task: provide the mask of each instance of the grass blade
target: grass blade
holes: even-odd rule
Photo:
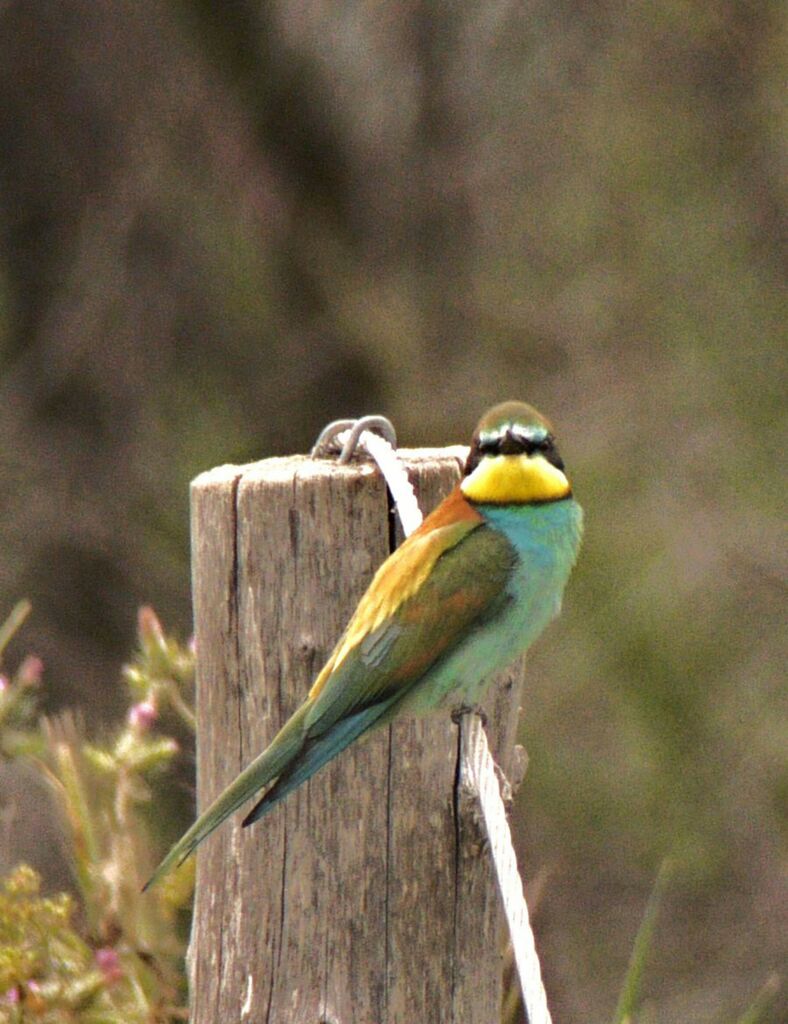
[[[29,600],[23,599],[18,602],[14,607],[6,620],[0,626],[0,657],[5,648],[31,611],[32,606]]]
[[[631,1024],[640,997],[641,983],[653,938],[660,901],[666,887],[669,873],[669,863],[666,859],[662,864],[636,936],[627,971],[622,986],[612,1024]]]
[[[780,980],[777,974],[772,974],[766,981],[745,1013],[737,1020],[736,1024],[761,1024],[766,1013],[780,988]]]

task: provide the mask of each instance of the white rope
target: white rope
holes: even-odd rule
[[[359,436],[359,445],[364,447],[380,468],[395,504],[405,536],[413,532],[421,523],[423,518],[412,486],[402,463],[399,459],[394,448],[382,436],[365,429]],[[346,430],[337,435],[336,441],[340,444],[344,444],[350,436],[351,430]]]
[[[480,718],[475,713],[463,716],[467,731],[462,753],[461,775],[478,799],[481,808],[514,952],[514,956],[529,1024],[551,1024],[551,1020],[536,947],[505,809],[494,764]]]

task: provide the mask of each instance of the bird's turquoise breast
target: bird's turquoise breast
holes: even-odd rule
[[[579,549],[582,527],[582,509],[572,498],[551,503],[511,506],[477,506],[490,527],[503,533],[512,545],[517,556],[507,587],[507,598],[497,612],[474,629],[452,653],[435,665],[407,701],[411,712],[422,713],[438,707],[478,703],[489,677],[509,664],[529,647],[559,611],[564,589]]]
[[[503,533],[517,552],[519,562],[510,584],[517,599],[540,603],[542,596],[557,602],[553,614],[558,612],[564,587],[577,556],[582,530],[582,509],[572,498],[551,503],[513,506],[482,506],[480,510],[491,527]]]

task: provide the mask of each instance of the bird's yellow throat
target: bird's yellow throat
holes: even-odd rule
[[[559,500],[571,494],[571,487],[564,473],[539,454],[523,455],[490,455],[483,458],[477,467],[461,482],[461,489],[469,501],[498,504],[535,503]]]

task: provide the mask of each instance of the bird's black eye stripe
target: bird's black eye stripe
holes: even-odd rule
[[[520,435],[511,438],[513,446],[529,455],[537,452],[542,453],[547,453],[553,450],[554,444],[553,436],[549,435],[540,438],[524,435]]]
[[[484,456],[500,454],[501,444],[499,436],[482,440],[476,440],[472,446],[464,469],[465,476],[470,474],[476,467]]]
[[[564,464],[555,446],[555,439],[551,433],[537,439],[517,429],[475,440],[465,467],[465,474],[472,472],[484,456],[525,454],[530,455],[538,452],[550,463],[563,471]]]
[[[551,434],[544,440],[539,450],[547,461],[558,469],[563,472],[565,467],[556,447],[554,439]]]

